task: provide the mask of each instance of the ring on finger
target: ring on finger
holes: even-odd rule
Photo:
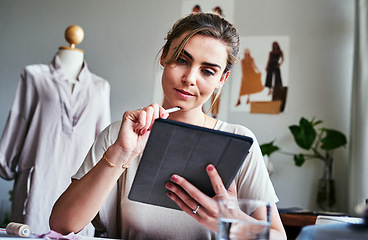
[[[199,210],[200,205],[198,205],[196,209],[192,211],[194,214],[197,214],[198,208]]]
[[[217,198],[218,197],[224,196],[227,192],[226,190],[224,193],[220,194],[216,194]]]

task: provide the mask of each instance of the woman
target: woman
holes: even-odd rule
[[[251,132],[246,127],[224,123],[202,113],[202,107],[216,88],[221,88],[229,76],[231,67],[235,64],[239,45],[239,36],[234,27],[218,15],[206,13],[196,13],[179,20],[168,33],[166,43],[163,48],[160,63],[163,67],[162,84],[164,95],[163,106],[153,104],[138,110],[125,112],[121,122],[113,123],[101,134],[94,144],[70,186],[56,203],[50,218],[50,225],[52,229],[61,233],[77,232],[94,219],[94,225],[103,227],[110,237],[129,239],[214,239],[217,228],[217,200],[223,198],[238,197],[260,198],[274,203],[278,201],[267,173],[259,146]],[[128,200],[128,194],[153,122],[160,117],[205,127],[247,135],[255,140],[240,173],[227,192],[213,165],[209,165],[206,170],[218,196],[211,198],[201,192],[179,175],[173,174],[165,186],[168,190],[168,195],[183,211],[159,207]],[[271,233],[275,239],[285,239],[285,234],[275,204],[273,203]],[[168,115],[164,110],[176,106],[182,107],[180,111]]]
[[[269,88],[269,92],[268,95],[271,95],[272,93],[273,86],[283,86],[281,76],[280,67],[284,60],[284,57],[283,52],[280,47],[278,43],[276,41],[272,43],[272,50],[270,51],[268,61],[266,67],[266,73],[267,71],[265,86]],[[274,84],[272,84],[273,80],[274,77]]]
[[[244,50],[244,57],[241,61],[242,77],[241,81],[241,85],[238,99],[236,105],[238,107],[241,103],[241,97],[245,95],[248,95],[246,103],[249,104],[250,102],[250,95],[256,93],[261,92],[264,88],[261,81],[261,73],[257,66],[256,65],[254,59],[251,55],[249,50],[248,48]]]

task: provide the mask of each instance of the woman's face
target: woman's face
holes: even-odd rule
[[[245,49],[244,53],[244,57],[250,57],[250,53],[249,49]]]
[[[223,74],[225,68],[227,63],[227,53],[225,45],[221,41],[214,38],[197,34],[190,38],[176,62],[165,64],[165,61],[171,57],[175,50],[179,45],[183,37],[175,39],[171,44],[169,51],[161,56],[161,64],[164,68],[162,78],[162,85],[164,93],[164,108],[179,106],[184,110],[189,110],[195,108],[201,108],[211,95],[215,88],[220,87],[227,79],[229,72]]]
[[[272,46],[273,50],[278,50],[278,46],[279,48],[278,43],[274,42]]]

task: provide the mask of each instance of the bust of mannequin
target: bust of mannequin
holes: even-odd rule
[[[73,91],[74,84],[78,81],[78,77],[80,72],[83,65],[84,57],[84,51],[74,47],[82,41],[84,37],[84,33],[83,29],[79,26],[75,25],[71,25],[66,29],[65,33],[65,37],[67,41],[70,45],[69,47],[62,46],[57,53],[61,63],[62,69],[65,75],[70,83],[72,91]]]
[[[84,54],[81,52],[73,50],[60,49],[57,54],[59,57],[62,67],[64,73],[67,78],[70,82],[73,82],[78,81],[78,76],[81,70],[83,64],[84,58]]]

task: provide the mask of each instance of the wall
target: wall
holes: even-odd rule
[[[85,32],[85,39],[78,47],[85,51],[85,58],[91,71],[109,80],[111,87],[111,100],[112,120],[119,120],[124,109],[132,109],[152,103],[155,78],[156,55],[164,42],[164,36],[174,22],[181,14],[182,1],[162,0],[149,1],[137,0],[118,0],[100,1],[96,0],[58,1],[36,0],[31,1],[23,0],[0,0],[0,130],[4,128],[21,70],[25,65],[40,63],[49,63],[60,46],[66,45],[63,35],[66,27],[73,24],[81,25]],[[228,112],[227,121],[245,125],[254,131],[260,143],[268,142],[274,139],[287,150],[296,151],[295,146],[288,131],[288,126],[297,122],[301,116],[309,118],[314,116],[327,122],[329,127],[339,129],[349,136],[354,18],[354,1],[336,0],[311,1],[291,0],[258,0],[248,1],[234,0],[234,22],[241,36],[290,35],[290,49],[289,92],[287,102],[287,111],[281,115],[251,114]],[[295,167],[291,158],[276,153],[271,159],[275,166],[275,171],[271,176],[280,200],[279,207],[298,207],[314,209],[314,203],[317,180],[321,174],[319,161],[309,161],[301,168]],[[336,151],[335,175],[338,187],[338,211],[347,211],[348,149]],[[12,186],[12,182],[0,180],[1,209],[8,208],[7,193]]]
[[[327,1],[254,1],[250,4],[242,1],[237,1],[235,16],[235,21],[241,35],[264,35],[264,31],[271,35],[290,35],[290,79],[287,111],[279,116],[265,115],[253,115],[244,117],[240,114],[230,114],[228,119],[248,126],[254,131],[260,142],[267,142],[277,138],[277,142],[287,150],[295,153],[295,145],[288,130],[288,126],[297,123],[301,116],[309,118],[315,117],[323,120],[328,127],[339,129],[349,137],[352,68],[354,17],[353,3],[344,1]],[[274,154],[271,158],[275,166],[275,172],[271,177],[278,193],[280,198],[279,207],[301,207],[309,209],[314,209],[317,182],[320,175],[321,164],[318,160],[308,162],[300,168],[293,166],[292,159],[280,154]],[[348,173],[348,148],[337,150],[334,155],[336,159],[335,174],[338,187],[337,191],[338,211],[346,211],[348,195],[347,189]],[[279,9],[276,11],[266,11],[266,5],[271,9]]]

